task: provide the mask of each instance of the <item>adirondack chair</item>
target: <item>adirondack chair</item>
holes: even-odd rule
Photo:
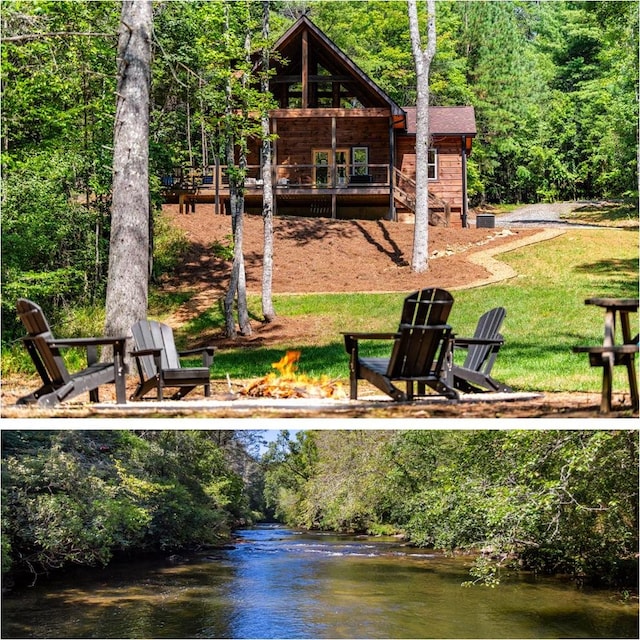
[[[510,387],[495,380],[490,374],[504,339],[499,331],[507,311],[501,306],[488,311],[481,316],[478,322],[472,338],[463,338],[454,335],[452,345],[454,349],[467,349],[467,354],[463,364],[459,366],[453,364],[449,372],[449,381],[455,388],[465,392],[472,393],[480,391],[489,391],[512,392]]]
[[[345,349],[350,355],[350,399],[357,399],[359,379],[365,379],[396,401],[411,401],[416,395],[423,396],[427,385],[438,394],[453,399],[458,399],[458,392],[445,381],[445,369],[451,328],[446,322],[453,304],[453,296],[443,289],[431,288],[412,293],[405,298],[398,330],[392,333],[344,333]],[[389,358],[377,358],[359,357],[359,344],[360,340],[391,340],[391,352]],[[405,382],[406,392],[394,385],[394,381]],[[417,394],[414,393],[414,383],[417,383]]]
[[[204,386],[204,396],[210,397],[210,367],[212,363],[215,349],[210,347],[178,352],[176,348],[172,329],[168,325],[155,321],[145,320],[137,323],[131,328],[136,349],[130,353],[135,359],[140,382],[130,399],[139,400],[155,388],[157,400],[163,400],[165,387],[179,388],[170,399],[181,399],[198,386]],[[195,368],[185,368],[181,366],[180,358],[196,354],[202,354],[203,366]]]
[[[115,383],[117,404],[126,404],[125,373],[126,375],[124,360],[126,337],[70,338],[55,338],[40,306],[27,299],[18,299],[17,304],[17,312],[28,334],[22,340],[43,383],[41,387],[34,392],[18,399],[17,404],[36,404],[46,407],[50,407],[88,391],[92,402],[99,401],[98,388],[104,384]],[[87,368],[75,373],[69,373],[60,349],[64,347],[81,347],[86,349],[87,361]],[[113,362],[98,362],[97,346],[113,346]]]

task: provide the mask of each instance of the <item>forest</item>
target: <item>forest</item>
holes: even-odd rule
[[[473,203],[528,202],[583,198],[637,198],[638,21],[637,2],[483,2],[442,0],[437,3],[437,50],[430,74],[430,98],[433,105],[474,105],[479,131],[469,163],[469,194]],[[77,315],[64,321],[89,326],[104,305],[108,266],[116,76],[116,47],[121,3],[113,1],[5,1],[2,12],[2,349],[20,334],[12,314],[17,297],[35,298],[55,320],[62,310],[74,309]],[[252,72],[240,63],[246,41],[257,54],[267,44],[261,39],[260,2],[159,2],[153,4],[153,51],[150,126],[150,168],[153,251],[152,279],[162,277],[182,243],[160,215],[161,175],[176,167],[202,167],[223,154],[225,81],[230,76]],[[294,1],[270,2],[272,42],[301,14],[305,13],[400,105],[415,105],[415,76],[405,2]],[[264,105],[265,96],[250,90],[235,97],[245,110]]]
[[[580,582],[632,591],[637,587],[638,509],[638,430],[345,430],[282,431],[265,447],[263,431],[219,430],[2,431],[2,572],[8,576],[27,576],[31,582],[50,571],[73,564],[97,566],[150,553],[182,553],[229,543],[235,530],[260,521],[276,521],[300,528],[400,537],[404,543],[450,553],[468,553],[475,558],[467,584],[497,586],[503,573],[514,568],[545,574],[565,574]]]

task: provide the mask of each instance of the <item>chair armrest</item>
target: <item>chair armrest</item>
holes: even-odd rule
[[[454,336],[452,340],[454,347],[467,348],[472,345],[500,345],[504,344],[504,339],[491,339],[469,338],[459,338]]]
[[[119,337],[76,338],[55,338],[47,342],[51,346],[67,346],[71,347],[76,346],[80,347],[106,345],[118,346],[120,343],[124,343],[127,339],[126,335]]]
[[[396,332],[360,332],[352,333],[342,332],[344,339],[346,352],[355,355],[357,359],[358,347],[358,340],[387,340],[396,339],[400,335]]]
[[[398,332],[342,332],[342,334],[345,338],[350,337],[356,340],[365,339],[393,339],[399,336]]]
[[[91,366],[97,363],[97,346],[104,345],[112,345],[114,354],[114,362],[117,358],[122,362],[124,359],[127,336],[118,336],[116,337],[97,337],[75,338],[55,338],[46,342],[52,347],[84,347],[86,350],[87,364]]]
[[[206,353],[210,355],[213,355],[216,349],[215,347],[211,346],[208,346],[195,349],[180,351],[178,355],[181,357],[195,354]]]
[[[179,357],[183,357],[196,354],[201,354],[202,358],[202,362],[204,367],[208,368],[212,365],[215,351],[215,347],[211,346],[206,346],[200,348],[182,351],[178,353]]]
[[[409,329],[413,328],[418,329],[429,329],[446,330],[450,330],[451,326],[447,324],[433,325],[425,325],[405,324],[401,324],[399,328],[400,330],[405,329]]]
[[[145,349],[132,351],[131,350],[130,355],[136,357],[141,357],[149,355],[156,356],[161,354],[162,350],[161,348],[149,348]]]

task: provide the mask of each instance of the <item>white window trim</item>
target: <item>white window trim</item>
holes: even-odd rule
[[[430,156],[431,152],[433,152],[433,158],[434,156],[433,162],[428,162],[428,181],[437,181],[439,173],[438,172],[439,167],[438,166],[438,152],[436,148],[429,148],[428,152]],[[430,175],[433,171],[433,177]]]

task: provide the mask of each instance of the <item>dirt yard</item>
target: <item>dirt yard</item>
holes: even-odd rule
[[[511,271],[493,258],[493,254],[559,235],[562,231],[535,229],[491,229],[429,228],[429,270],[424,274],[415,274],[410,269],[413,235],[413,225],[380,221],[334,221],[324,218],[275,218],[275,257],[273,293],[350,292],[406,292],[430,286],[437,286],[453,290],[484,284],[513,276]],[[252,415],[223,408],[213,411],[191,410],[187,404],[169,414],[178,417],[375,417],[379,418],[462,417],[494,418],[499,417],[598,417],[599,392],[588,394],[547,394],[537,399],[449,404],[384,405],[379,408],[354,407],[348,410],[298,411],[256,409]],[[225,294],[230,263],[215,253],[212,247],[230,245],[230,217],[213,214],[213,205],[199,204],[195,213],[180,216],[177,205],[167,205],[164,210],[177,226],[184,229],[191,244],[184,261],[172,276],[164,279],[161,287],[166,291],[190,291],[196,294],[167,321],[175,328],[212,305]],[[122,417],[119,411],[96,412],[80,398],[52,411],[42,411],[13,406],[17,398],[26,393],[24,379],[3,379],[1,389],[2,417]],[[240,343],[264,346],[289,341],[298,343],[306,331],[313,342],[313,331],[303,321],[280,318],[267,326],[254,321],[252,336],[238,339]],[[244,237],[248,291],[259,294],[261,287],[262,220],[259,216],[247,216],[244,223]],[[224,398],[228,391],[227,382],[214,383],[214,397]],[[230,343],[223,336],[209,335],[205,340],[223,348]],[[167,415],[147,411],[124,414],[136,417]],[[628,398],[618,395],[614,404],[629,407]],[[105,387],[100,396],[108,401],[114,394]],[[38,386],[35,377],[26,384],[30,390]],[[630,415],[625,408],[613,414],[619,417]],[[135,376],[129,375],[128,385],[133,389]],[[201,399],[201,395],[195,392],[188,398]]]
[[[429,228],[429,270],[423,274],[415,274],[410,267],[413,237],[413,225],[380,221],[335,221],[324,218],[288,218],[274,219],[275,261],[272,293],[366,292],[406,292],[431,286],[455,290],[503,278],[506,274],[495,274],[495,262],[489,256],[483,261],[482,256],[508,245],[512,248],[526,244],[541,234],[541,229],[491,229]],[[173,275],[162,282],[165,291],[193,291],[197,294],[169,320],[174,328],[210,306],[225,293],[228,281],[229,263],[212,250],[213,245],[229,246],[231,234],[230,217],[213,214],[213,205],[200,204],[194,214],[178,214],[178,205],[165,205],[165,211],[175,224],[186,232],[191,245],[186,258]],[[248,292],[260,294],[263,232],[262,218],[258,216],[246,216],[244,223],[244,242]],[[255,339],[270,341],[286,339],[286,328],[279,323],[266,327],[254,322]],[[300,328],[288,322],[293,339],[300,336]]]

